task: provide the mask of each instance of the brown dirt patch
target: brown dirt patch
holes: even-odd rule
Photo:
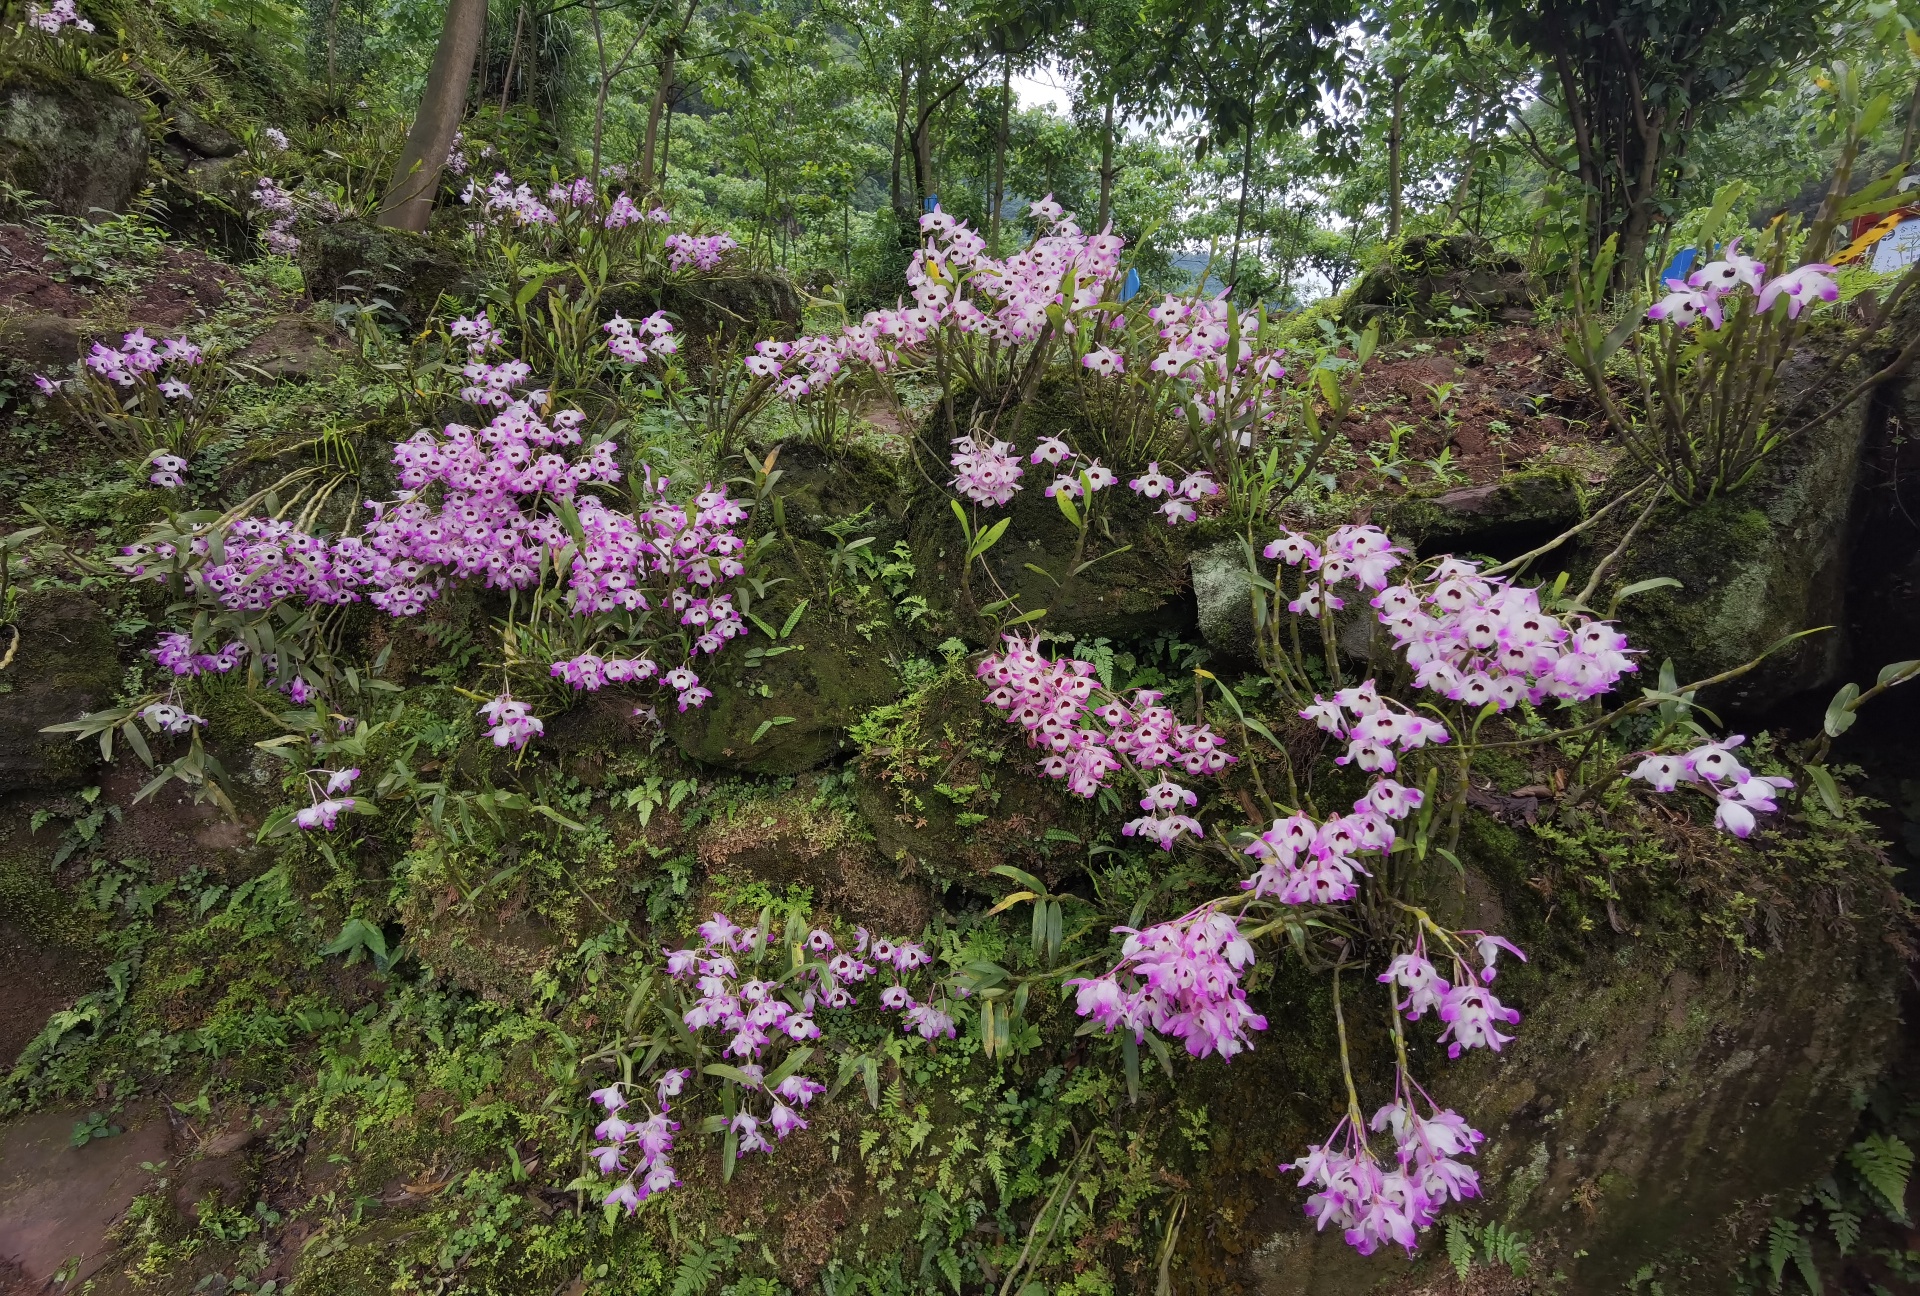
[[[1608,441],[1608,433],[1582,382],[1561,354],[1556,330],[1532,325],[1499,327],[1455,338],[1409,339],[1382,345],[1361,376],[1351,415],[1341,429],[1359,465],[1345,467],[1339,475],[1342,489],[1390,493],[1431,483],[1435,474],[1420,463],[1449,450],[1453,485],[1483,485],[1547,455]],[[1400,444],[1400,479],[1373,464],[1371,454],[1385,459],[1395,423],[1410,428]],[[1440,384],[1454,384],[1442,410],[1436,410],[1435,397]]]
[[[247,290],[239,271],[190,246],[169,242],[161,253],[157,266],[136,291],[112,294],[68,272],[65,266],[50,258],[44,243],[29,226],[0,225],[0,304],[21,312],[50,314],[70,318],[110,315],[157,327],[175,327],[216,310],[232,296]]]

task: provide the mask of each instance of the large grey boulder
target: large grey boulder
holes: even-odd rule
[[[0,73],[0,177],[46,201],[56,213],[89,219],[97,212],[123,212],[145,180],[148,151],[142,108],[103,81],[67,75],[44,67],[17,64]]]

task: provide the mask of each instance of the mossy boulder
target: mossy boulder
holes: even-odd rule
[[[1380,317],[1390,317],[1403,327],[1417,328],[1426,321],[1455,324],[1454,310],[1515,323],[1529,318],[1531,303],[1540,295],[1541,285],[1518,258],[1471,234],[1411,236],[1358,279],[1342,304],[1341,319],[1348,327],[1357,329]]]
[[[790,334],[800,326],[802,300],[792,280],[781,270],[756,267],[731,267],[710,275],[660,274],[635,282],[608,286],[600,301],[602,315],[635,318],[663,309],[674,319],[677,332],[696,357],[709,354],[713,348],[729,346],[741,339]]]
[[[1190,533],[1167,525],[1148,501],[1118,486],[1103,490],[1084,540],[1044,491],[1045,480],[1029,480],[1005,509],[972,508],[970,525],[982,533],[1004,518],[1010,523],[1000,539],[967,570],[967,544],[944,487],[921,489],[910,509],[910,542],[919,579],[916,588],[944,624],[970,642],[983,645],[991,628],[979,609],[1003,597],[1013,596],[1022,611],[1046,610],[1045,629],[1082,637],[1140,638],[1192,628],[1195,616],[1188,565]]]
[[[0,673],[0,754],[0,792],[75,786],[87,780],[98,761],[98,745],[76,743],[70,734],[42,734],[42,728],[74,719],[111,701],[121,677],[111,625],[103,612],[77,591],[30,591],[22,596],[17,619],[12,627],[0,625],[0,657],[6,657],[17,633],[11,661]]]
[[[0,75],[0,179],[39,195],[57,213],[90,220],[97,211],[122,212],[143,183],[147,164],[147,141],[142,108],[105,81],[63,73],[24,62],[12,62]]]
[[[848,534],[851,541],[870,534],[876,537],[873,548],[882,553],[893,538],[903,534],[909,495],[903,490],[900,474],[903,466],[868,445],[852,445],[829,451],[804,440],[780,441],[774,467],[779,474],[773,493],[781,499],[784,523],[794,535],[827,546],[834,542],[827,528],[865,515],[870,524]],[[763,461],[775,446],[756,446],[752,452]]]
[[[804,613],[789,635],[773,645],[756,629],[746,645],[736,643],[701,668],[702,679],[715,695],[701,707],[678,713],[663,701],[662,716],[668,731],[686,756],[713,767],[754,774],[789,775],[815,768],[853,750],[847,731],[867,712],[893,698],[898,691],[890,643],[883,628],[862,635],[832,611],[813,608]],[[788,611],[770,606],[763,615],[776,630],[783,628]]]
[[[1633,541],[1617,572],[1618,586],[1664,576],[1681,584],[1637,596],[1621,606],[1621,618],[1631,639],[1652,664],[1671,658],[1682,681],[1708,677],[1751,660],[1787,636],[1810,628],[1846,625],[1846,577],[1856,525],[1858,487],[1873,409],[1865,399],[1811,428],[1769,455],[1746,486],[1695,505],[1666,502]],[[1707,702],[1758,714],[1800,692],[1834,684],[1847,650],[1841,632],[1834,630],[1810,636],[1775,654],[1757,669],[1721,687]],[[1775,409],[1797,398],[1827,365],[1822,353],[1834,343],[1821,337],[1788,362],[1781,375]],[[1593,539],[1589,551],[1596,556],[1612,549],[1624,520]],[[1834,397],[1855,379],[1845,372],[1832,383]]]
[[[882,855],[895,867],[919,872],[944,885],[957,884],[996,893],[1001,887],[998,879],[986,881],[995,865],[1012,864],[1054,881],[1080,871],[1085,845],[1099,825],[1094,807],[1035,772],[1042,754],[1024,745],[1022,735],[985,702],[985,687],[960,663],[940,679],[873,716],[861,734],[867,745],[856,771],[853,794]]]
[[[1563,467],[1549,467],[1509,473],[1493,483],[1438,492],[1414,492],[1394,502],[1385,515],[1386,527],[1395,535],[1411,539],[1423,553],[1456,552],[1511,556],[1552,538],[1584,519],[1588,505],[1583,483],[1578,473]]]
[[[1455,1064],[1422,1047],[1438,1100],[1459,1110],[1489,1137],[1476,1160],[1485,1198],[1478,1208],[1453,1208],[1528,1236],[1531,1271],[1562,1274],[1569,1292],[1620,1292],[1648,1265],[1669,1292],[1731,1293],[1741,1259],[1759,1244],[1773,1213],[1788,1213],[1842,1151],[1858,1117],[1852,1101],[1883,1069],[1899,1028],[1897,961],[1875,933],[1862,929],[1831,932],[1815,924],[1798,931],[1788,948],[1760,961],[1721,965],[1705,957],[1679,961],[1644,946],[1560,966],[1549,973],[1538,992],[1517,997],[1528,1017],[1501,1056],[1476,1053]],[[1267,1234],[1245,1253],[1247,1287],[1266,1296],[1354,1296],[1406,1280],[1406,1263],[1357,1256],[1335,1234],[1317,1235],[1298,1216],[1303,1196],[1287,1178],[1258,1209]],[[1415,1270],[1438,1282],[1448,1264],[1431,1239]]]
[[[252,339],[236,358],[274,381],[304,381],[325,378],[343,365],[342,339],[331,329],[305,315],[285,315],[274,319]]]
[[[824,787],[804,778],[789,790],[748,800],[701,826],[694,848],[708,876],[721,875],[736,884],[748,878],[780,887],[803,883],[835,913],[886,933],[915,934],[925,927],[933,911],[929,891],[923,882],[908,879],[896,863],[883,859],[861,819],[846,808],[843,799],[819,795],[843,775],[829,772]]]
[[[417,327],[424,325],[443,293],[458,297],[471,291],[460,249],[439,232],[420,234],[381,228],[357,219],[324,224],[302,232],[302,245],[298,257],[309,296],[315,300],[365,303],[384,300]]]
[[[1249,663],[1256,656],[1252,602],[1253,588],[1249,574],[1244,540],[1234,537],[1195,551],[1188,560],[1200,634],[1206,645],[1227,660]]]

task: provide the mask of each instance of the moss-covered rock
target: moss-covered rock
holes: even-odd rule
[[[367,302],[382,299],[404,314],[415,327],[423,325],[444,293],[458,296],[468,291],[466,266],[458,249],[440,233],[418,234],[376,227],[363,221],[351,220],[321,225],[303,234],[299,260],[309,295],[316,300]]]
[[[63,74],[47,67],[12,61],[0,74],[0,178],[36,194],[62,215],[91,219],[96,211],[122,212],[141,186],[147,166],[147,140],[141,107],[105,81]]]
[[[1780,640],[1801,630],[1845,624],[1846,572],[1856,513],[1856,492],[1869,425],[1869,403],[1864,399],[1773,452],[1744,488],[1690,507],[1667,502],[1633,542],[1617,573],[1619,585],[1668,576],[1681,584],[1629,599],[1620,610],[1628,635],[1652,663],[1672,658],[1682,681],[1704,678],[1751,660]],[[1796,693],[1834,683],[1846,649],[1838,630],[1801,640],[1707,700],[1761,713]],[[1816,344],[1789,362],[1780,379],[1781,402],[1794,399],[1827,365]],[[1611,548],[1624,521],[1589,546],[1596,555]],[[1836,378],[1834,395],[1852,377]]]
[[[1416,328],[1429,319],[1453,325],[1455,309],[1506,320],[1522,320],[1542,288],[1520,259],[1473,235],[1413,235],[1393,250],[1389,257],[1360,276],[1342,304],[1342,320],[1350,328],[1360,328],[1378,317],[1391,317],[1399,326]]]
[[[865,713],[893,698],[900,688],[890,660],[890,645],[881,629],[864,638],[831,612],[812,610],[804,614],[788,638],[770,645],[756,631],[748,647],[735,645],[705,668],[702,681],[715,695],[699,708],[663,714],[669,733],[687,757],[718,768],[758,774],[792,774],[812,769],[853,750],[847,732]],[[766,615],[779,629],[783,613],[770,609]]]
[[[1221,541],[1194,552],[1188,561],[1200,635],[1209,648],[1232,662],[1248,662],[1254,659],[1255,647],[1252,601],[1253,588],[1249,574],[1244,541],[1238,538]]]
[[[978,610],[1005,596],[1015,597],[1022,611],[1045,609],[1047,630],[1084,637],[1149,638],[1158,632],[1186,630],[1194,624],[1186,534],[1163,523],[1147,500],[1124,490],[1107,489],[1084,541],[1038,484],[1017,494],[1006,509],[974,509],[972,525],[982,531],[1004,518],[1011,520],[1002,538],[967,571],[965,539],[943,491],[923,490],[914,499],[909,523],[920,592],[946,625],[971,642],[984,643],[990,627]]]
[[[715,346],[727,346],[744,336],[759,337],[792,332],[800,325],[802,301],[791,279],[780,270],[757,267],[738,267],[716,274],[693,277],[663,275],[625,284],[609,285],[600,302],[603,317],[617,313],[633,319],[663,309],[676,321],[676,331],[694,350],[695,358],[708,355]]]
[[[1561,466],[1510,472],[1494,483],[1439,492],[1415,491],[1393,502],[1384,520],[1391,533],[1412,539],[1422,551],[1496,554],[1517,553],[1553,537],[1581,521],[1587,513],[1586,493],[1579,474]]]
[[[854,790],[859,809],[884,857],[896,866],[921,871],[943,884],[980,885],[996,865],[1012,864],[1053,880],[1078,871],[1096,822],[1094,808],[1034,772],[1039,756],[985,704],[985,688],[964,668],[956,667],[938,681],[870,718],[861,735],[869,743],[857,769]],[[997,880],[987,890],[1000,890]]]
[[[69,734],[42,734],[42,728],[78,718],[82,712],[109,703],[121,676],[112,631],[105,614],[77,591],[28,592],[21,599],[18,620],[12,628],[0,624],[0,656],[5,656],[17,632],[19,645],[0,675],[0,757],[0,792],[73,786],[86,781],[98,760],[98,746],[76,743]]]
[[[1884,916],[1871,900],[1849,922],[1797,924],[1765,958],[1748,958],[1653,923],[1634,939],[1575,941],[1548,918],[1540,888],[1557,870],[1521,833],[1472,814],[1461,852],[1471,866],[1463,880],[1444,868],[1432,879],[1427,904],[1444,925],[1509,932],[1530,949],[1534,962],[1503,969],[1498,992],[1526,1018],[1500,1055],[1477,1051],[1451,1062],[1432,1043],[1432,1021],[1408,1028],[1414,1065],[1439,1099],[1489,1136],[1477,1159],[1484,1200],[1455,1210],[1526,1235],[1532,1275],[1559,1274],[1570,1292],[1615,1292],[1649,1264],[1669,1291],[1731,1292],[1739,1260],[1761,1240],[1770,1216],[1793,1205],[1839,1156],[1856,1122],[1855,1098],[1884,1070],[1900,1029],[1898,957],[1882,938]],[[1243,1189],[1238,1208],[1251,1211],[1240,1260],[1247,1289],[1279,1296],[1423,1290],[1448,1270],[1443,1250],[1430,1239],[1416,1264],[1357,1256],[1335,1234],[1317,1235],[1299,1214],[1304,1195],[1288,1179]],[[1321,1097],[1327,1054],[1312,1052],[1313,988],[1306,987],[1294,1021],[1275,1025],[1232,1078],[1233,1146],[1253,1149],[1243,1174],[1254,1180],[1299,1151],[1295,1101],[1271,1102],[1265,1095],[1291,1089],[1299,1100]],[[1383,1084],[1392,1074],[1387,1041],[1364,1024],[1354,1033],[1357,1074]],[[1295,1061],[1269,1049],[1269,1041],[1300,1052],[1311,1073],[1272,1071]],[[1368,1022],[1375,1006],[1355,991],[1347,1022]]]

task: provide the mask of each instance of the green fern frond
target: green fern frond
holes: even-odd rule
[[[1914,1158],[1912,1150],[1899,1138],[1891,1135],[1875,1134],[1853,1145],[1846,1154],[1847,1161],[1859,1176],[1881,1199],[1889,1215],[1898,1222],[1907,1222],[1904,1200]]]
[[[1471,1225],[1458,1216],[1448,1216],[1445,1222],[1445,1244],[1448,1257],[1459,1279],[1463,1282],[1467,1279],[1474,1260],[1473,1233]]]

